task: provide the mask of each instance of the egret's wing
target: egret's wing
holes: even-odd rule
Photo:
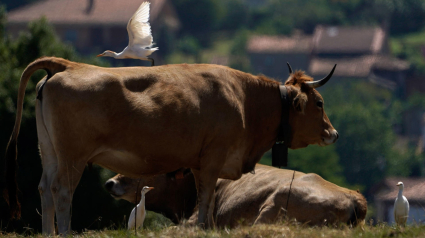
[[[138,228],[143,226],[144,221],[146,213],[145,207],[141,207],[140,209],[140,213],[138,210],[137,219],[137,226]]]
[[[128,224],[128,228],[129,230],[134,228],[135,224],[135,209],[134,207],[129,217]]]
[[[129,46],[135,45],[139,45],[144,47],[148,47],[152,45],[153,39],[151,32],[151,28],[149,22],[149,8],[150,2],[143,2],[135,13],[129,21],[127,27],[129,38]]]

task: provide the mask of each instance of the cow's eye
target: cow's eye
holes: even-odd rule
[[[323,102],[320,100],[316,102],[317,107],[322,108],[323,106]]]

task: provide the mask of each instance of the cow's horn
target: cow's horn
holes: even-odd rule
[[[337,65],[336,63],[333,68],[329,74],[324,78],[316,81],[310,82],[306,82],[306,84],[312,88],[317,88],[324,85],[332,76]]]
[[[292,74],[293,72],[291,67],[289,63],[287,61],[287,65],[289,70],[289,74]]]

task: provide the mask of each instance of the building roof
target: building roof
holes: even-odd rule
[[[44,16],[53,24],[65,24],[104,25],[126,25],[132,15],[133,15],[140,5],[142,1],[138,0],[127,0],[123,1],[111,0],[103,0],[99,1],[93,0],[41,0],[9,12],[7,16],[9,24],[24,24]],[[154,21],[158,16],[163,8],[167,0],[150,0],[151,4],[150,21]]]
[[[247,46],[247,51],[250,53],[307,53],[309,54],[311,50],[311,42],[312,38],[311,36],[301,35],[298,34],[291,37],[283,36],[273,36],[259,35],[251,37],[248,41]]]
[[[392,71],[401,71],[409,69],[410,65],[407,61],[401,60],[390,56],[380,55],[366,55],[364,56],[355,57],[349,58],[324,58],[316,57],[311,59],[309,67],[309,71],[311,75],[327,75],[335,64],[337,64],[337,67],[334,73],[335,76],[352,77],[368,77],[373,69],[380,69]]]
[[[309,36],[298,33],[290,37],[284,36],[254,36],[249,39],[247,46],[248,52],[255,53],[292,53],[299,52],[306,53],[321,54],[377,54],[382,52],[385,44],[386,33],[381,27],[342,27],[336,26],[330,27],[318,26],[315,28],[313,35]]]
[[[339,53],[375,54],[381,52],[384,46],[386,35],[384,30],[379,27],[348,27],[330,26],[332,27],[317,26],[315,29],[312,40],[314,53],[319,54],[324,53],[326,54]]]
[[[393,202],[397,196],[399,189],[396,185],[399,181],[402,181],[404,185],[404,189],[403,194],[409,201],[414,202],[412,201],[421,202],[425,202],[425,178],[407,178],[395,177],[387,178],[373,188],[376,193],[374,194],[375,200],[378,200],[386,202]]]

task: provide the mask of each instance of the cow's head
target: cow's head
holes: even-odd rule
[[[135,179],[124,176],[120,174],[119,174],[109,179],[105,184],[105,188],[111,195],[113,197],[116,199],[123,199],[129,201],[136,204],[136,200],[135,193],[137,189],[138,185],[139,185],[138,191],[139,200],[140,198],[140,191],[147,183],[148,182],[144,179],[140,179],[140,185],[139,183],[139,179]]]
[[[319,92],[315,89],[325,84],[331,77],[335,69],[336,64],[328,76],[320,80],[314,81],[302,71],[293,72],[288,63],[290,75],[285,84],[292,100],[292,105],[290,109],[289,122],[292,128],[291,133],[291,149],[303,148],[310,144],[317,144],[321,146],[325,146],[334,143],[338,138],[338,134],[332,125],[324,110],[324,101]]]

